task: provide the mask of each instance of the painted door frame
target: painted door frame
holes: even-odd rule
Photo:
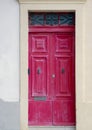
[[[27,73],[28,69],[28,11],[33,12],[61,12],[66,11],[70,12],[71,11],[75,11],[76,16],[75,29],[75,60],[76,66],[75,64],[76,74],[75,78],[76,80],[76,86],[75,84],[76,90],[76,130],[80,130],[80,126],[81,120],[79,119],[81,103],[83,102],[84,90],[84,76],[83,76],[85,71],[84,70],[84,65],[85,67],[84,60],[85,55],[84,52],[84,47],[85,35],[84,37],[85,31],[85,5],[81,0],[76,3],[76,2],[64,2],[57,0],[56,2],[53,0],[49,0],[49,2],[43,1],[35,1],[27,0],[29,1],[24,0],[20,0],[20,39],[20,122],[21,130],[27,130],[29,129],[28,124],[28,71]],[[58,129],[60,128],[61,130],[60,126]],[[55,127],[50,127],[53,128]],[[46,128],[45,126],[44,128]],[[57,130],[57,127],[56,128]]]

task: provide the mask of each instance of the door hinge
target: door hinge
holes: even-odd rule
[[[30,68],[28,68],[28,75],[30,75]]]

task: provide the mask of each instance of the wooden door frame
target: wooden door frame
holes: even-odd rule
[[[76,77],[75,75],[76,81],[76,111],[76,119],[77,121],[76,126],[76,130],[80,130],[80,122],[81,122],[79,118],[80,113],[80,109],[78,108],[82,107],[79,105],[83,102],[84,90],[83,84],[84,86],[84,76],[83,78],[84,70],[84,46],[83,44],[85,40],[84,35],[84,28],[85,24],[84,13],[85,13],[84,8],[84,4],[80,2],[78,4],[69,2],[67,3],[68,2],[63,3],[57,0],[57,2],[51,0],[48,5],[48,2],[40,2],[40,4],[38,0],[38,2],[32,1],[28,3],[21,3],[20,6],[20,124],[21,130],[29,130],[28,123],[28,71],[27,73],[28,69],[28,11],[33,12],[62,12],[66,11],[71,12],[69,11],[74,11],[76,15],[76,19],[75,32],[76,32],[75,37],[75,57],[76,63],[75,67],[76,71]],[[55,130],[54,126],[50,128],[54,128]],[[44,129],[48,129],[46,128],[44,127]],[[61,129],[61,127],[58,128],[59,129]],[[31,129],[33,129],[32,127]],[[57,126],[56,128],[57,129]]]

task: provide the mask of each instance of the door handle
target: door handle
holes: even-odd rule
[[[55,78],[55,74],[52,74],[52,78]]]

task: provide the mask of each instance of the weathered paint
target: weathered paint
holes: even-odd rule
[[[74,54],[74,26],[70,27],[66,26],[64,27],[56,27],[47,27],[45,28],[48,33],[40,32],[39,34],[38,29],[40,27],[35,27],[31,30],[30,26],[30,31],[37,30],[33,33],[29,31],[29,64],[28,68],[30,69],[29,80],[29,125],[52,125],[56,126],[60,125],[67,126],[75,125],[75,75]],[[52,33],[51,28],[54,29]],[[61,33],[60,31],[61,28]],[[44,30],[39,30],[42,31]]]

